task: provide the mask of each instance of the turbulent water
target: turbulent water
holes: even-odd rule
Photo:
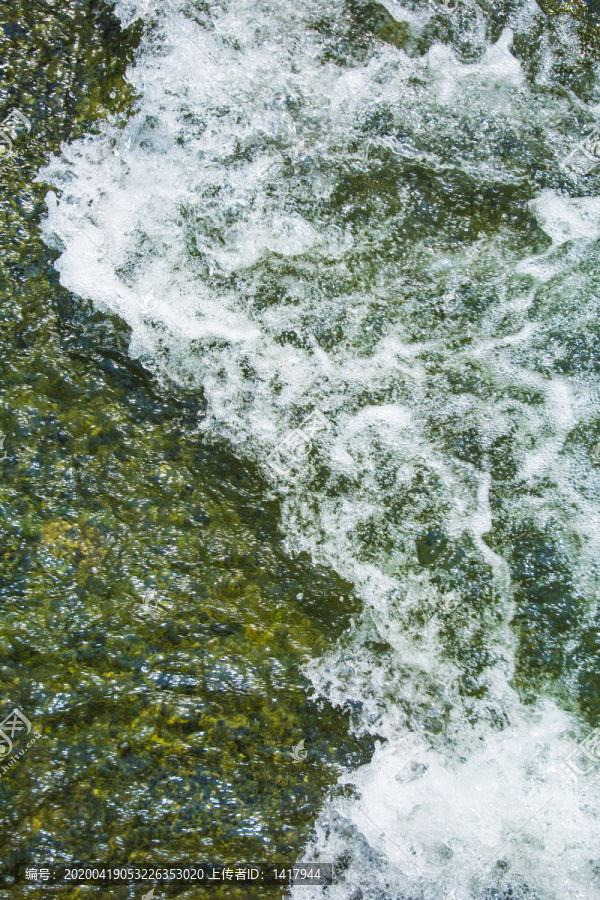
[[[352,710],[355,733],[378,737],[371,762],[342,776],[346,788],[325,801],[305,858],[336,862],[338,877],[327,897],[482,900],[492,896],[586,899],[600,895],[599,790],[590,756],[575,750],[600,714],[597,614],[600,471],[594,449],[600,438],[598,311],[600,214],[597,176],[585,153],[580,173],[563,164],[600,113],[599,76],[569,15],[548,18],[534,2],[499,9],[460,0],[456,4],[306,0],[220,0],[212,4],[118,0],[116,11],[125,25],[143,16],[143,40],[128,76],[138,97],[138,112],[62,149],[39,177],[51,185],[44,240],[62,252],[56,264],[63,285],[104,312],[118,314],[131,328],[130,353],[161,379],[201,391],[207,404],[196,431],[228,441],[237,457],[260,465],[279,502],[290,555],[304,551],[352,583],[363,608],[333,654],[315,657],[306,669],[318,698]]]

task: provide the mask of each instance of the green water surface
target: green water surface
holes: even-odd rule
[[[103,896],[99,888],[12,886],[13,866],[65,864],[143,865],[185,861],[295,861],[302,852],[323,799],[342,769],[368,760],[376,736],[359,740],[352,733],[352,708],[335,709],[314,701],[300,666],[336,643],[360,609],[349,584],[302,558],[291,560],[284,550],[277,503],[268,499],[260,474],[202,436],[203,398],[155,381],[127,355],[127,326],[98,312],[63,289],[38,229],[46,187],[34,182],[37,171],[60,144],[93,131],[104,116],[131,114],[136,101],[123,76],[139,41],[141,22],[124,32],[106,4],[95,2],[14,0],[2,6],[0,117],[17,107],[33,121],[32,133],[20,137],[0,169],[1,230],[0,425],[6,457],[0,464],[1,557],[0,578],[0,715],[19,708],[42,736],[0,780],[3,896]],[[544,572],[563,598],[569,595],[568,575],[550,538],[524,523],[522,535],[504,534],[498,522],[498,550],[509,546],[518,607],[519,665],[516,680],[525,697],[563,674],[569,610],[535,604]],[[339,53],[353,47],[357,61],[377,41],[403,46],[406,34],[379,4],[352,2],[340,12]],[[579,17],[590,48],[590,62],[564,74],[583,96],[597,53],[597,20],[574,2],[568,13]],[[597,716],[600,691],[595,667],[589,662],[578,698],[592,722]],[[423,567],[443,563],[443,547],[435,553],[435,536],[417,547]],[[198,890],[173,886],[160,888],[160,896],[196,897]],[[597,630],[582,643],[591,662],[600,652]],[[110,897],[142,896],[141,887],[110,888]],[[547,2],[549,28],[568,6]],[[296,764],[291,750],[304,739],[306,761]],[[219,897],[248,896],[244,888],[219,888]]]
[[[203,399],[154,382],[127,354],[127,330],[63,290],[38,230],[46,187],[33,183],[37,170],[60,143],[88,133],[103,116],[132,110],[136,101],[122,76],[139,40],[139,26],[123,32],[105,4],[74,2],[21,2],[4,8],[2,117],[17,107],[33,122],[31,135],[22,134],[0,170],[2,229],[0,358],[2,391],[0,423],[6,457],[0,464],[0,505],[2,528],[0,663],[2,719],[16,706],[42,736],[1,778],[3,895],[97,896],[99,888],[11,886],[14,866],[65,864],[145,865],[184,861],[297,861],[323,797],[342,767],[368,759],[371,744],[349,734],[350,709],[337,711],[313,701],[299,666],[336,640],[357,610],[349,584],[301,559],[290,560],[283,550],[276,503],[265,501],[260,475],[200,436]],[[140,886],[110,888],[110,897],[141,896]],[[161,896],[193,896],[189,888],[161,886]],[[296,764],[291,751],[302,739],[308,756]],[[247,896],[247,889],[219,888],[220,896]]]

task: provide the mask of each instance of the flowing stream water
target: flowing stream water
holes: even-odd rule
[[[374,740],[374,751],[344,765],[336,791],[323,792],[303,858],[336,863],[337,879],[323,897],[480,900],[493,897],[587,900],[600,896],[598,741],[577,747],[600,719],[599,639],[600,442],[600,208],[596,125],[600,116],[600,66],[580,16],[530,3],[292,0],[118,0],[114,10],[124,27],[143,19],[139,48],[127,72],[137,104],[125,122],[111,116],[87,136],[63,145],[37,177],[50,188],[42,231],[64,288],[127,325],[128,354],[162,386],[203,400],[181,426],[187,437],[226,446],[239,466],[260,473],[264,502],[275,504],[287,556],[331,573],[330,600],[346,609],[347,621],[328,645],[307,642],[301,669],[318,707],[349,716],[355,743]],[[227,676],[245,683],[242,669]]]

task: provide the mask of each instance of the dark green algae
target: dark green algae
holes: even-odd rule
[[[203,398],[157,382],[127,354],[128,330],[122,321],[106,317],[60,287],[53,264],[57,255],[42,244],[39,228],[46,188],[34,181],[38,169],[62,143],[93,131],[106,115],[126,117],[136,101],[123,77],[139,40],[140,22],[124,32],[105,4],[77,2],[19,2],[2,7],[2,119],[16,107],[33,121],[32,134],[21,134],[0,169],[2,314],[0,328],[2,397],[0,423],[6,457],[0,464],[1,557],[0,716],[18,707],[42,736],[1,778],[1,896],[139,896],[142,888],[14,885],[13,867],[63,864],[146,865],[178,862],[297,861],[327,790],[333,788],[341,767],[367,761],[373,746],[350,735],[350,712],[310,700],[312,689],[299,667],[334,643],[357,610],[349,585],[301,557],[292,561],[283,549],[277,504],[266,500],[261,475],[200,433]],[[211,889],[211,896],[248,896],[247,889],[230,885]],[[162,886],[160,896],[196,896],[198,888]],[[291,750],[304,739],[307,759],[295,764]],[[286,889],[270,888],[268,896],[283,896]],[[15,754],[27,743],[15,739]]]

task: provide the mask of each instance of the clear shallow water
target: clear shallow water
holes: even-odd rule
[[[146,24],[135,65],[128,72],[140,109],[124,124],[110,121],[87,139],[65,146],[39,177],[52,186],[44,231],[64,287],[129,325],[129,353],[163,383],[203,397],[207,406],[185,430],[229,445],[237,458],[261,471],[279,511],[288,554],[305,553],[352,585],[363,606],[334,646],[303,663],[317,698],[352,713],[354,731],[379,740],[371,760],[341,776],[348,788],[324,801],[312,844],[303,852],[344,866],[333,897],[535,896],[587,898],[598,895],[598,786],[592,775],[573,784],[560,765],[598,719],[597,642],[598,443],[597,248],[600,225],[597,176],[572,177],[559,166],[598,114],[597,63],[571,16],[547,16],[533,3],[497,10],[463,3],[451,14],[432,5],[315,3],[116,4],[124,25],[143,14]],[[318,412],[324,418],[309,440],[297,431]]]
[[[59,143],[93,131],[109,113],[125,117],[132,107],[132,92],[122,77],[138,40],[139,26],[122,31],[107,8],[78,3],[34,6],[27,2],[3,11],[0,52],[4,67],[2,118],[15,107],[30,117],[32,132],[14,137],[14,153],[0,164],[0,282],[3,300],[0,333],[1,400],[0,510],[3,544],[0,577],[0,720],[17,707],[31,721],[36,739],[30,748],[21,734],[0,778],[3,826],[0,841],[0,896],[80,896],[96,889],[12,884],[15,863],[38,868],[62,863],[155,864],[198,858],[292,860],[300,856],[323,798],[342,769],[368,760],[374,741],[357,741],[348,731],[349,713],[316,701],[301,665],[334,643],[360,608],[349,583],[305,557],[292,560],[283,548],[277,505],[265,497],[260,472],[197,430],[205,404],[200,393],[159,383],[127,355],[128,335],[124,321],[104,315],[60,285],[53,264],[57,254],[42,243],[39,228],[47,188],[33,179]],[[137,897],[151,885],[111,889],[111,897]],[[304,738],[309,751],[304,765],[295,764],[291,750]],[[189,889],[169,887],[161,896],[189,895]]]

